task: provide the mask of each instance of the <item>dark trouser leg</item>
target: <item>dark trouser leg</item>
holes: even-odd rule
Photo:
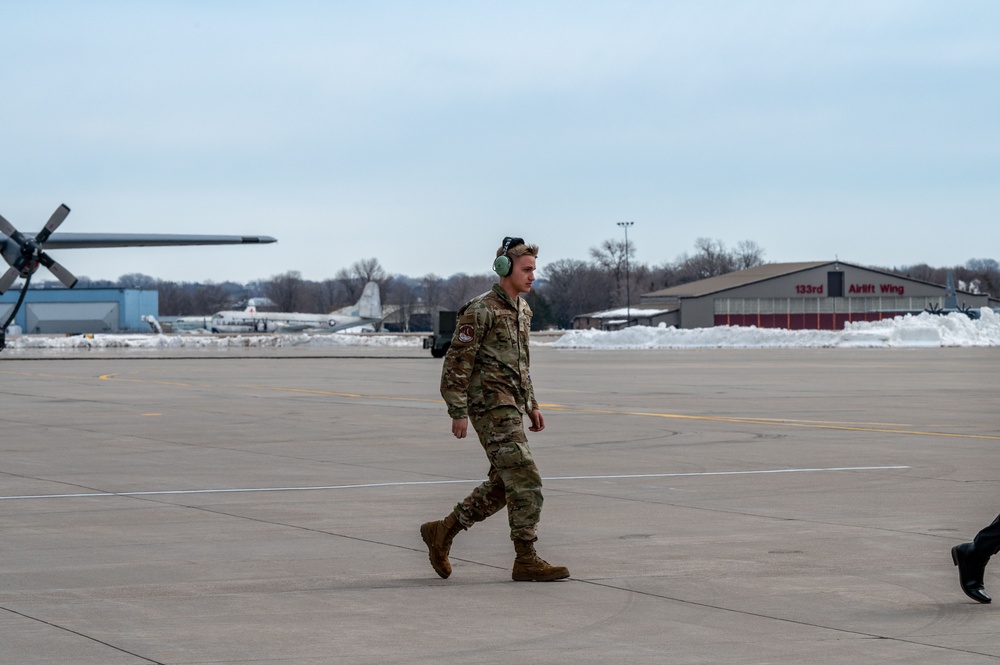
[[[1000,515],[991,524],[980,531],[973,540],[973,547],[969,553],[970,560],[979,565],[985,566],[989,559],[1000,550]]]

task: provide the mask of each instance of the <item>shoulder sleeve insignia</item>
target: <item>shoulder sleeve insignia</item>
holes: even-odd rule
[[[465,324],[460,327],[458,331],[458,340],[464,343],[472,342],[475,330],[473,326],[469,324]]]

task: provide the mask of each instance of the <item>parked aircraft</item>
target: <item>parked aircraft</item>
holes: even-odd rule
[[[286,312],[261,312],[255,307],[249,307],[241,311],[221,311],[212,316],[211,332],[332,332],[381,321],[382,313],[378,283],[368,281],[358,302],[353,305],[325,314],[292,313]]]
[[[64,203],[55,211],[42,229],[37,234],[26,234],[19,231],[0,215],[0,254],[10,267],[0,278],[0,294],[6,292],[19,277],[24,278],[21,295],[6,321],[0,325],[0,351],[5,347],[5,331],[13,320],[22,303],[32,276],[40,266],[44,266],[68,288],[73,288],[78,280],[70,271],[50,257],[46,250],[55,249],[154,246],[172,246],[273,243],[276,239],[269,236],[188,235],[168,234],[54,233],[67,217],[70,210]]]
[[[212,317],[208,316],[183,316],[176,318],[169,322],[169,327],[171,332],[189,332],[200,331],[207,332],[211,330],[212,324]]]
[[[959,312],[964,314],[971,319],[975,320],[980,318],[980,312],[963,304],[961,306],[958,302],[953,273],[949,271],[946,278],[946,289],[943,308],[932,304],[925,308],[926,312],[937,315],[945,315],[954,312]]]

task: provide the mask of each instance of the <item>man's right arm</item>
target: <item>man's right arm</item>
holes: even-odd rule
[[[489,324],[489,311],[480,304],[475,304],[459,312],[455,333],[443,364],[440,389],[443,398],[447,405],[449,416],[454,420],[467,419],[468,393],[477,354]],[[456,426],[453,422],[453,433]]]

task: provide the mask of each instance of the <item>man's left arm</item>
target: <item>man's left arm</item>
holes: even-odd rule
[[[523,340],[526,366],[528,367],[527,379],[525,389],[526,404],[531,425],[528,429],[533,432],[539,432],[543,430],[545,426],[544,419],[535,396],[530,373],[530,322],[532,314],[530,307],[522,300],[523,305],[522,316],[526,316],[526,323],[524,333],[525,339]]]

